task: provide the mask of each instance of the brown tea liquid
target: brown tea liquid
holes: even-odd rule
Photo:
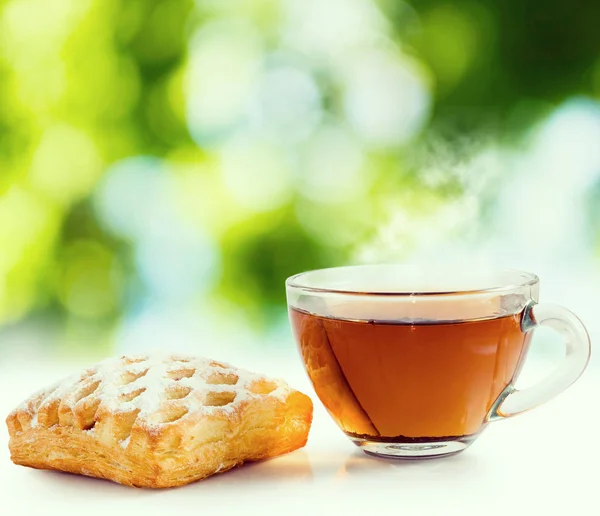
[[[352,436],[399,441],[415,441],[472,435],[479,432],[492,405],[514,376],[521,356],[529,339],[520,329],[521,314],[469,321],[433,323],[354,321],[316,316],[296,309],[290,309],[290,317],[308,374],[321,401],[345,432]]]

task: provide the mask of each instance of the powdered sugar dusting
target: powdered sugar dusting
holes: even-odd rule
[[[292,390],[283,380],[273,379],[206,358],[160,354],[116,357],[107,359],[77,375],[70,376],[48,389],[38,392],[23,403],[16,411],[25,411],[32,416],[30,424],[33,428],[40,425],[37,413],[59,403],[75,413],[78,407],[94,407],[96,412],[88,414],[86,430],[89,436],[96,436],[94,429],[96,413],[103,412],[133,414],[131,422],[149,428],[169,424],[183,418],[203,414],[229,413],[236,410],[240,404],[252,397],[271,397],[285,400]],[[125,448],[130,444],[130,433],[122,437],[120,444]]]

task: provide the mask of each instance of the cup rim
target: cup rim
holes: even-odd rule
[[[494,293],[505,293],[536,285],[539,281],[538,276],[530,272],[511,268],[486,268],[486,272],[503,273],[522,277],[523,281],[509,283],[492,287],[476,289],[428,290],[424,291],[404,290],[388,290],[384,291],[376,289],[371,290],[317,287],[303,284],[298,280],[309,274],[344,269],[358,269],[370,267],[391,266],[408,269],[407,265],[395,263],[378,263],[376,264],[369,264],[338,266],[317,269],[300,272],[287,278],[285,284],[287,288],[299,289],[308,292],[327,294],[337,294],[349,296],[363,296],[402,297],[427,297],[438,296],[471,295]]]

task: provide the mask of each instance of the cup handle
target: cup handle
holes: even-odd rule
[[[522,330],[526,333],[534,330],[540,326],[548,326],[559,332],[563,336],[566,350],[565,358],[559,367],[551,374],[533,386],[520,390],[514,387],[515,377],[503,391],[490,409],[487,417],[487,421],[494,421],[522,413],[542,404],[553,398],[574,383],[584,371],[590,359],[591,348],[589,336],[583,324],[576,315],[561,306],[548,304],[537,304],[532,302],[525,308],[521,323]]]

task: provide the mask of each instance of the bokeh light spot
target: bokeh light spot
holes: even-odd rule
[[[92,188],[101,171],[101,159],[92,139],[80,130],[66,125],[56,125],[47,129],[43,134],[40,142],[34,153],[30,174],[30,180],[37,189],[50,199],[61,204],[66,204],[77,200],[88,193]]]
[[[96,193],[95,200],[96,209],[103,224],[113,233],[120,236],[132,239],[153,231],[154,226],[164,220],[170,220],[173,209],[172,201],[173,187],[171,181],[160,160],[148,157],[140,157],[124,160],[117,163],[108,169]]]
[[[422,129],[429,115],[431,100],[427,87],[424,71],[414,62],[404,57],[378,50],[365,52],[355,58],[348,66],[344,105],[347,118],[359,135],[372,145],[379,147],[397,146],[414,137]]]
[[[165,224],[162,231],[151,235],[147,235],[137,243],[135,253],[137,268],[150,296],[161,298],[163,301],[189,299],[204,293],[210,288],[219,276],[220,261],[219,252],[215,243],[208,237],[183,224]]]
[[[450,89],[458,83],[480,53],[488,51],[484,44],[488,43],[492,31],[488,19],[488,12],[483,8],[466,10],[454,5],[442,5],[435,6],[423,15],[423,26],[421,50],[435,72],[438,87],[443,93]]]
[[[367,0],[283,0],[284,26],[284,40],[289,47],[316,58],[336,58],[349,49],[362,47],[371,45],[381,34],[386,32],[388,27],[385,19],[374,3]]]
[[[272,138],[283,143],[292,143],[305,138],[310,135],[320,121],[321,116],[320,93],[314,79],[305,71],[289,65],[267,65],[267,69],[262,76],[257,87],[258,91],[250,109],[251,123],[258,132],[264,131]]]
[[[196,142],[202,145],[207,144],[233,128],[246,112],[247,105],[252,95],[258,75],[262,44],[256,30],[249,24],[242,21],[224,19],[207,23],[192,39],[190,46],[190,58],[187,90],[189,94],[187,109],[187,117],[190,131]]]
[[[287,203],[293,191],[293,178],[290,166],[282,149],[261,141],[252,139],[238,139],[224,146],[221,155],[221,172],[225,186],[237,204],[241,205],[252,212],[263,212],[275,209]]]
[[[299,188],[304,195],[315,201],[323,203],[333,203],[346,201],[364,196],[368,187],[368,178],[363,167],[365,162],[360,142],[343,127],[329,125],[318,131],[310,141],[306,154],[305,165],[301,176]]]
[[[99,318],[109,315],[117,309],[122,279],[122,273],[110,250],[99,243],[91,240],[79,240],[71,243],[64,251],[61,265],[62,273],[59,280],[59,294],[61,302],[70,313],[79,317],[88,318]]]

